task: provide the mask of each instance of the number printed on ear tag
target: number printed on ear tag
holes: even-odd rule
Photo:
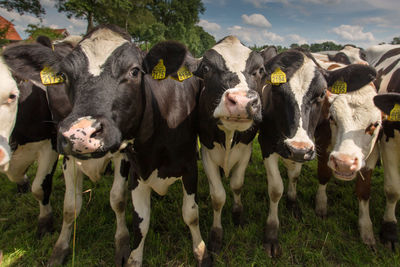
[[[178,71],[177,73],[178,79],[181,82],[187,79],[192,77],[193,75],[186,66],[182,66]]]
[[[331,90],[331,92],[335,94],[346,94],[347,92],[347,83],[343,81],[338,80],[332,85]]]
[[[270,82],[275,85],[277,85],[282,84],[287,82],[286,75],[280,68],[277,68],[271,75],[271,80]]]
[[[154,68],[152,71],[152,75],[153,79],[162,80],[160,79],[165,79],[166,69],[166,68],[163,63],[163,59],[160,59],[158,63]]]
[[[64,77],[63,79],[62,75],[57,75],[51,68],[47,67],[45,67],[40,73],[42,84],[47,85],[63,83],[64,81]]]
[[[400,121],[400,104],[395,104],[394,108],[390,111],[390,116],[389,114],[388,120],[393,121]]]

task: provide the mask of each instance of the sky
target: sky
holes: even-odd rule
[[[293,43],[304,44],[318,43],[326,41],[332,41],[339,44],[353,44],[365,48],[383,42],[389,43],[395,37],[400,36],[400,0],[394,0],[203,0],[206,11],[200,15],[200,20],[198,24],[218,40],[228,35],[236,35],[245,44],[249,46],[276,45],[288,46]],[[83,34],[86,30],[86,21],[78,19],[69,19],[62,13],[58,13],[54,6],[55,0],[41,0],[41,4],[45,7],[47,13],[43,17],[42,25],[57,28],[65,28],[72,34]],[[22,38],[28,37],[24,31],[27,25],[40,23],[39,19],[27,14],[21,16],[15,12],[10,12],[0,8],[0,15],[13,22]]]

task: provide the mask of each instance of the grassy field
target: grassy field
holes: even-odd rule
[[[304,165],[298,185],[298,199],[303,215],[301,220],[295,219],[286,209],[284,196],[280,203],[280,238],[283,254],[279,259],[269,259],[262,248],[263,232],[268,210],[267,184],[259,146],[255,142],[252,162],[247,170],[242,199],[245,211],[245,226],[237,228],[233,225],[231,215],[232,197],[226,179],[227,201],[223,212],[224,238],[224,245],[220,254],[214,256],[215,266],[265,266],[273,264],[279,266],[297,265],[302,266],[356,266],[363,265],[400,266],[400,258],[398,253],[393,254],[385,249],[379,241],[378,233],[380,228],[385,202],[383,190],[383,176],[382,169],[376,169],[373,178],[370,211],[378,244],[376,254],[361,243],[357,226],[358,212],[358,205],[354,190],[355,182],[346,183],[332,179],[328,186],[328,218],[324,220],[314,216],[314,198],[318,183],[316,177],[316,161]],[[39,207],[31,194],[17,194],[16,186],[3,176],[0,180],[0,248],[4,253],[3,266],[43,266],[51,254],[52,248],[56,241],[61,227],[64,186],[60,163],[55,176],[51,200],[55,216],[55,233],[46,235],[41,241],[35,237]],[[165,198],[152,194],[152,210],[150,230],[146,240],[144,254],[144,266],[196,266],[192,252],[190,234],[181,216],[181,204],[182,200],[181,185],[177,183],[172,186]],[[84,183],[84,190],[91,189],[91,193],[84,194],[82,211],[77,221],[77,237],[75,266],[113,266],[115,221],[114,214],[109,205],[109,191],[113,177],[107,176],[95,185],[86,179]],[[203,237],[207,242],[212,220],[212,212],[207,180],[199,162],[200,169],[199,182],[199,197],[200,221]],[[132,205],[129,200],[127,220],[131,226],[132,218]],[[281,170],[286,184],[286,172],[281,165]],[[31,178],[34,173],[34,167],[28,171]],[[70,255],[67,262],[68,267],[72,264]]]

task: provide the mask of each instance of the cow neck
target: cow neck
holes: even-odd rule
[[[229,131],[219,126],[218,126],[225,134],[225,151],[223,164],[223,168],[225,176],[225,177],[229,177],[230,170],[228,165],[229,163],[229,159],[231,151],[232,143],[233,143],[234,131]]]
[[[146,90],[145,81],[141,83],[142,99],[143,106],[142,107],[140,118],[138,123],[134,130],[134,136],[136,135],[137,139],[141,141],[141,142],[145,142],[153,132],[154,127],[153,126],[153,115],[152,102],[152,97],[151,90]],[[147,115],[146,120],[145,118],[145,112]]]

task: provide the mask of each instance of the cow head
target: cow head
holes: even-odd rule
[[[329,157],[328,165],[333,171],[336,178],[343,180],[353,180],[359,170],[366,165],[366,161],[373,149],[379,134],[379,130],[381,125],[381,113],[374,105],[373,98],[376,94],[376,89],[371,81],[375,78],[376,74],[375,70],[367,66],[352,65],[343,69],[339,69],[334,79],[347,80],[347,92],[343,94],[329,94],[328,98],[329,100],[329,114],[330,126],[332,134],[332,151]]]
[[[330,61],[332,61],[348,65],[351,64],[359,64],[368,65],[368,63],[366,60],[366,55],[363,49],[361,48],[356,47],[352,45],[345,45],[338,53],[334,54],[329,54],[328,57]]]
[[[261,120],[261,105],[260,96],[263,83],[265,79],[264,60],[261,54],[250,49],[241,44],[239,40],[233,36],[227,36],[205,53],[201,59],[196,62],[194,74],[204,80],[204,88],[201,94],[200,101],[200,107],[202,111],[202,115],[216,123],[221,130],[228,131],[245,131]]]
[[[174,42],[163,42],[156,45],[145,55],[136,45],[132,43],[129,35],[115,26],[99,26],[85,36],[77,46],[61,63],[58,68],[66,77],[68,85],[68,93],[72,106],[72,112],[59,124],[58,137],[58,149],[61,153],[70,154],[82,158],[102,156],[108,152],[114,152],[119,149],[123,141],[134,139],[144,115],[145,99],[144,91],[145,75],[150,74],[156,65],[162,65],[165,69],[165,76],[177,71],[184,60],[186,53],[186,48],[181,44]]]
[[[17,112],[19,91],[16,82],[13,78],[11,73],[9,69],[1,56],[0,61],[0,79],[1,83],[0,92],[0,155],[0,170],[7,170],[9,161],[11,157],[11,150],[9,144],[9,138],[13,130],[16,118]]]

